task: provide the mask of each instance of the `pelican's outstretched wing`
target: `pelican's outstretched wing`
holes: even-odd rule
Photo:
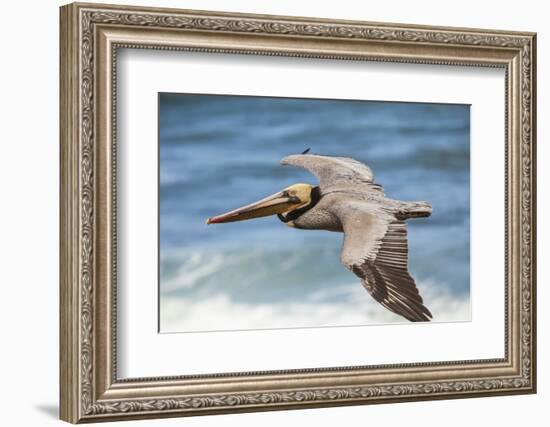
[[[368,184],[374,189],[382,191],[382,188],[378,185],[373,183],[374,176],[370,168],[364,164],[351,158],[325,156],[309,154],[301,154],[287,156],[281,160],[281,165],[291,165],[304,168],[316,176],[319,181],[320,187],[324,189],[342,184],[349,186],[351,184]]]
[[[349,203],[344,206],[336,205],[333,209],[342,222],[345,236],[341,257],[342,263],[360,278],[363,285],[374,299],[391,311],[402,316],[411,321],[428,321],[432,318],[432,314],[425,306],[413,279],[408,272],[408,249],[406,224],[391,217],[372,204],[366,203]]]

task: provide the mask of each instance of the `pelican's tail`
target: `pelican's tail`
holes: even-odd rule
[[[403,220],[411,218],[429,217],[432,212],[432,208],[430,204],[426,202],[420,201],[418,202],[403,202],[400,207],[400,208],[396,214],[397,219]]]

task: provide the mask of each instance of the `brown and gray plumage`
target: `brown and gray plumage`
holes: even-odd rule
[[[429,321],[433,316],[425,306],[413,279],[408,272],[408,252],[407,233],[405,219],[431,216],[431,206],[425,202],[404,202],[387,198],[381,186],[375,183],[373,173],[367,165],[350,158],[324,156],[309,154],[287,156],[280,164],[305,168],[318,178],[320,185],[295,184],[267,198],[219,216],[208,219],[208,223],[229,222],[275,214],[289,226],[301,229],[318,229],[345,233],[341,257],[341,262],[361,279],[363,285],[373,298],[389,310],[411,321]]]

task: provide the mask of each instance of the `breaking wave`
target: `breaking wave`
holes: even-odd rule
[[[196,299],[183,297],[169,298],[163,301],[160,319],[160,329],[162,333],[177,332],[262,329],[344,326],[397,323],[408,323],[404,319],[388,311],[371,298],[363,288],[357,283],[341,286],[331,291],[322,290],[299,302],[269,303],[254,304],[234,301],[226,294],[213,295],[207,299]],[[426,304],[434,315],[433,322],[446,322],[469,321],[471,317],[469,295],[458,296],[439,291],[436,285],[429,283],[421,283],[420,287]],[[347,300],[340,302],[328,302],[331,295],[340,296],[345,295]]]
[[[329,248],[318,248],[303,252],[299,248],[267,252],[258,248],[244,253],[178,250],[169,252],[161,259],[160,329],[163,333],[174,332],[344,326],[407,322],[403,318],[388,311],[369,296],[358,280],[340,265],[337,249]],[[430,279],[416,279],[426,305],[433,313],[435,322],[470,321],[470,293],[459,292],[454,294],[447,286],[442,286]]]

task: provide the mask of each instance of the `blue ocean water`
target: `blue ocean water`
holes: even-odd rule
[[[445,307],[461,307],[450,319],[469,320],[470,190],[470,110],[468,105],[459,105],[175,94],[159,94],[160,206],[160,305],[161,331],[258,328],[288,326],[317,326],[352,323],[362,318],[367,323],[380,320],[362,311],[363,303],[371,305],[370,297],[362,288],[357,278],[339,263],[342,234],[322,231],[295,230],[284,225],[275,217],[225,224],[205,225],[207,218],[255,201],[296,182],[316,183],[316,179],[305,170],[279,165],[280,158],[310,148],[313,153],[351,157],[368,164],[389,197],[402,200],[426,200],[433,206],[431,218],[408,220],[410,270],[433,313],[435,321],[446,318]],[[285,313],[315,311],[315,304],[327,307],[326,316],[300,316],[285,322]],[[329,309],[332,305],[347,312],[339,317]],[[387,317],[382,308],[383,321],[400,321],[399,317]],[[191,314],[189,307],[204,307],[204,312]],[[358,310],[355,318],[349,310]]]

